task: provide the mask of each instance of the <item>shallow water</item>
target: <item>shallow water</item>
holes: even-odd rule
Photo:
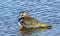
[[[60,0],[3,0],[5,1],[1,0],[0,1],[0,36],[60,36]],[[19,32],[18,27],[18,16],[20,12],[21,11],[28,11],[29,15],[32,17],[33,17],[41,22],[52,26],[52,29],[46,29],[40,30],[42,29],[36,29],[32,30],[32,29],[27,30],[27,29],[22,31],[20,30]]]
[[[22,28],[18,30],[18,31],[20,35],[21,36],[38,36],[37,32],[38,33],[40,33],[46,31],[47,29],[48,28]],[[48,30],[52,30],[50,29],[48,29]],[[39,34],[39,36],[40,36],[40,35]],[[46,35],[45,34],[45,36],[46,36]]]

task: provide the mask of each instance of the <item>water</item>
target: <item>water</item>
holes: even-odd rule
[[[60,0],[0,0],[0,36],[60,36]],[[32,17],[33,17],[43,23],[45,23],[51,25],[52,25],[52,29],[44,29],[44,31],[39,30],[41,29],[35,30],[31,30],[33,29],[27,30],[27,29],[23,31],[19,31],[18,28],[18,16],[20,12],[21,11],[28,11],[29,15]]]

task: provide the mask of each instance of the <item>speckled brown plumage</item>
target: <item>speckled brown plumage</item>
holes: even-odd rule
[[[49,25],[42,23],[34,18],[27,15],[27,13],[23,12],[24,13],[21,12],[19,20],[19,23],[24,27],[29,28],[40,27],[47,27]],[[22,16],[23,16],[23,17],[22,18]]]

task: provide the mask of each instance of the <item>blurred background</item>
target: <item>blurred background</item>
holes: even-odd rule
[[[0,36],[60,36],[60,0],[0,0]],[[21,34],[21,32],[19,35],[18,30],[18,16],[20,12],[21,11],[27,11],[31,17],[33,17],[43,23],[48,24],[52,26],[52,29],[51,30],[39,31],[35,30],[37,31],[33,31],[26,33],[22,34],[24,33]]]

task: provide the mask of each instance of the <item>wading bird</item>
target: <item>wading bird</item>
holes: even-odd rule
[[[21,11],[19,15],[19,18],[18,23],[20,27],[29,28],[33,28],[44,27],[42,28],[52,27],[47,25],[49,24],[45,24],[40,22],[34,18],[29,16],[27,12],[25,11]]]

